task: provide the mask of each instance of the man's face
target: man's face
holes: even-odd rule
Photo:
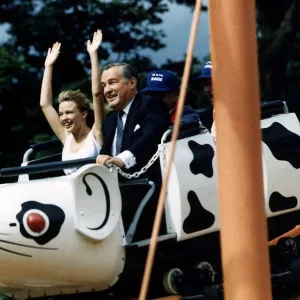
[[[122,76],[122,66],[115,66],[108,69],[103,72],[101,78],[101,82],[103,89],[104,95],[109,104],[111,108],[117,111],[123,110],[126,106],[133,98],[137,92],[136,87],[137,82],[135,78],[128,80]]]
[[[163,98],[162,98],[164,103],[169,107],[167,108],[171,110],[174,106],[174,105],[178,100],[178,95],[174,92],[170,91],[172,92],[167,92],[165,93]]]
[[[168,91],[166,92],[145,92],[145,94],[150,96],[154,96],[161,99],[167,106],[170,111],[174,106],[174,105],[178,100],[178,93],[177,93],[173,91]]]
[[[213,102],[213,95],[212,80],[209,78],[205,78],[207,79],[203,79],[204,90],[207,95],[212,102]]]

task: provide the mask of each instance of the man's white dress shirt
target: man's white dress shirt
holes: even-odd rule
[[[128,150],[126,150],[116,155],[116,148],[117,130],[117,126],[115,132],[115,133],[112,145],[112,156],[120,159],[124,162],[125,166],[127,169],[135,165],[136,163],[136,159],[134,155]],[[128,114],[133,101],[133,99],[132,99],[123,110],[124,113],[122,117],[123,126],[123,130],[124,130],[127,119]]]

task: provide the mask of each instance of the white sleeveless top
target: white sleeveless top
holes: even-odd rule
[[[88,133],[88,134],[83,144],[80,149],[76,152],[71,152],[70,149],[71,141],[74,139],[73,134],[69,134],[66,139],[63,149],[62,154],[62,161],[72,160],[77,159],[86,158],[96,156],[99,154],[101,148],[98,144],[94,137],[92,130]],[[64,171],[66,175],[68,175],[76,171],[77,169],[78,168],[74,168],[70,169],[65,169]]]

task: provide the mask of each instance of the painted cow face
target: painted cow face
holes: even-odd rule
[[[43,204],[36,201],[26,201],[21,204],[21,209],[15,216],[18,223],[13,222],[6,225],[10,227],[19,227],[20,234],[26,239],[32,239],[39,245],[44,245],[48,243],[58,235],[65,220],[65,213],[60,207],[50,204]],[[36,246],[25,242],[26,240],[18,238],[17,235],[13,235],[17,238],[11,239],[11,233],[0,231],[0,250],[20,256],[29,257],[33,257],[28,250],[32,249],[45,250],[58,250],[58,248],[40,246]]]
[[[32,239],[39,245],[43,245],[49,242],[59,234],[61,227],[65,219],[65,215],[63,210],[59,207],[55,205],[46,204],[42,204],[38,202],[34,201],[27,201],[22,204],[22,210],[16,215],[19,225],[20,232],[25,238]]]

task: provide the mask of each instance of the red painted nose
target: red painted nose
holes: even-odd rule
[[[30,229],[31,230],[36,233],[39,233],[43,231],[45,227],[46,223],[44,217],[37,213],[30,213],[27,217],[27,224]]]

